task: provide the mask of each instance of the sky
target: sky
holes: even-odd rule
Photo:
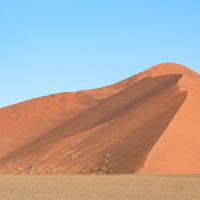
[[[0,107],[2,107],[33,98],[61,92],[75,91],[99,87],[114,83],[131,76],[159,63],[168,62],[173,62],[182,64],[200,73],[200,0],[140,0],[33,0],[0,0]]]

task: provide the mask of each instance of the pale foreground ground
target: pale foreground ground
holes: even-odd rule
[[[195,200],[200,199],[200,176],[196,175],[124,175],[90,176],[71,175],[45,176],[27,176],[0,176],[0,199],[5,200],[52,200],[97,200],[101,199],[106,200],[153,200],[157,199],[162,200]]]

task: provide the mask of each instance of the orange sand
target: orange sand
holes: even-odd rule
[[[199,132],[200,128],[200,75],[181,65],[170,63],[165,63],[153,67],[141,73],[115,84],[102,88],[72,93],[65,93],[52,95],[31,100],[0,109],[0,140],[1,144],[0,159],[0,174],[7,174],[122,174],[139,173],[196,174],[200,173],[200,136]]]

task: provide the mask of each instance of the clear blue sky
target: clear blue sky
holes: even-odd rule
[[[0,0],[0,107],[12,104],[32,98],[60,92],[73,91],[103,86],[119,81],[154,65],[163,62],[174,62],[182,64],[200,73],[200,0],[129,0]]]

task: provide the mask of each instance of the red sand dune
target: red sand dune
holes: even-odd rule
[[[170,63],[165,63],[153,67],[141,73],[113,85],[97,89],[83,91],[72,93],[65,93],[52,95],[31,100],[0,109],[0,174],[7,174],[109,174],[154,173],[200,174],[200,75],[181,65]]]

